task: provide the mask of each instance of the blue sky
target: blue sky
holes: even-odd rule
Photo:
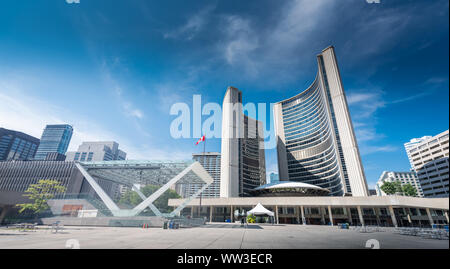
[[[177,102],[192,103],[193,94],[200,94],[203,102],[221,103],[227,87],[234,86],[243,91],[244,103],[273,103],[295,95],[310,85],[317,72],[316,55],[329,44],[335,47],[368,182],[371,187],[384,170],[408,171],[410,167],[402,144],[413,138],[437,134],[448,129],[449,113],[449,57],[448,0],[434,1],[381,0],[381,4],[369,4],[364,0],[335,1],[331,0],[298,1],[292,0],[207,1],[81,0],[79,4],[67,4],[65,0],[3,0],[0,12],[0,126],[25,132],[40,137],[45,124],[62,122],[72,124],[76,130],[69,149],[74,151],[82,141],[103,140],[116,140],[132,159],[186,159],[203,148],[194,146],[195,139],[172,139],[168,126],[175,117],[169,114],[170,106]],[[266,150],[267,171],[277,171],[275,150]],[[220,139],[208,139],[207,151],[220,151]]]

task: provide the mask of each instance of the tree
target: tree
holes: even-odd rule
[[[252,214],[251,214],[247,216],[247,223],[256,223],[256,217]]]
[[[417,192],[416,188],[412,186],[412,185],[408,183],[409,184],[404,184],[402,187],[402,191],[405,196],[415,196],[413,197],[417,196]]]
[[[388,195],[400,194],[401,196],[403,193],[403,189],[401,183],[402,182],[396,181],[392,182],[383,182],[385,183],[381,186],[381,190],[387,194]]]
[[[35,214],[38,214],[48,209],[49,207],[47,201],[51,199],[58,193],[64,193],[66,189],[59,181],[55,180],[39,180],[37,184],[31,184],[25,192],[24,196],[29,198],[33,202],[31,203],[18,204],[15,206],[20,207],[19,214],[27,210],[31,211]]]
[[[391,182],[384,182],[382,186],[380,188],[382,191],[388,195],[392,195],[396,193],[396,186]]]
[[[153,202],[154,206],[158,208],[161,212],[166,213],[170,212],[170,208],[168,205],[168,199],[182,198],[173,189],[169,189],[163,193],[160,197]],[[134,207],[143,201],[138,194],[134,191],[130,190],[125,193],[124,194],[119,201],[119,203],[129,205]],[[143,196],[148,197],[160,188],[160,186],[154,185],[147,185],[139,190],[145,195]]]
[[[408,196],[417,196],[417,191],[410,183],[402,185],[400,181],[395,181],[393,182],[386,182],[381,186],[381,190],[387,194],[387,195],[391,195],[398,194]]]
[[[120,203],[118,204],[128,205],[132,207],[133,207],[139,204],[142,200],[138,194],[134,191],[129,190],[124,193],[118,202]]]

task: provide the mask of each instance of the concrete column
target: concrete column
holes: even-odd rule
[[[320,207],[321,219],[322,223],[325,224],[326,224],[325,221],[325,212],[324,214],[325,209],[322,207]]]
[[[305,225],[306,225],[306,219],[304,213],[304,208],[302,205],[300,208],[301,212],[302,224]]]
[[[395,228],[396,227],[397,229],[398,225],[397,220],[396,221],[395,213],[392,206],[389,206],[389,210],[391,217],[392,222]]]
[[[363,217],[362,211],[360,206],[357,206],[357,209],[360,221],[363,227],[365,225]]]
[[[446,218],[447,222],[448,225],[449,223],[449,218],[447,210],[446,212],[445,210],[444,214]]]
[[[379,208],[374,208],[375,213],[377,221],[377,225],[380,226],[381,226],[380,216],[379,212]]]
[[[235,206],[231,205],[231,211],[230,216],[231,214],[230,219],[231,223],[235,222],[234,221],[234,207]]]
[[[279,224],[279,217],[278,208],[278,204],[277,206],[276,204],[275,209],[276,213],[275,211],[276,217],[276,224]]]
[[[212,222],[213,212],[213,206],[210,206],[210,218],[209,222]]]
[[[346,206],[346,211],[349,223],[350,224],[352,224],[353,223],[351,215],[351,208],[347,207]]]
[[[2,210],[0,214],[0,225],[2,224],[3,220],[6,216],[6,215],[9,210],[9,206],[6,206],[6,205],[2,207]]]
[[[297,207],[297,221],[299,225],[300,223],[300,218],[301,220],[300,213],[301,215],[300,211],[300,207]]]
[[[430,224],[431,225],[435,224],[434,223],[431,213],[429,208],[426,208],[426,210]]]
[[[333,221],[332,213],[331,210],[331,206],[328,206],[329,219],[330,219],[331,226],[334,226]]]
[[[194,207],[192,204],[191,209],[191,218],[194,218]]]

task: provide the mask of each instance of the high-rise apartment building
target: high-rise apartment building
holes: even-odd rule
[[[213,183],[212,183],[200,194],[204,198],[215,198],[220,197],[220,181],[221,159],[221,154],[216,152],[206,152],[204,153],[198,153],[192,154],[194,161],[198,161],[210,175],[213,179]],[[180,184],[179,188],[176,189],[179,194],[183,197],[189,197],[193,195],[204,186],[201,184]]]
[[[263,131],[263,126],[262,122],[247,116],[243,113],[242,98],[242,92],[233,87],[228,87],[223,103],[222,116],[221,168],[220,191],[220,197],[229,197],[250,196],[250,191],[266,182],[265,161]]]
[[[3,128],[0,128],[0,161],[13,160],[28,160],[33,159],[35,155],[40,142],[39,139],[21,132],[16,131]]]
[[[84,142],[79,146],[77,151],[73,152],[68,152],[66,160],[69,161],[79,161],[83,162],[98,161],[124,160],[126,159],[126,153],[119,149],[119,143],[112,141],[100,141],[98,142]]]
[[[431,138],[433,136],[424,136],[420,138],[414,138],[412,139],[408,142],[404,144],[404,146],[408,156],[408,158],[410,161],[411,169],[414,170],[414,166],[412,162],[412,159],[410,155],[410,150],[416,146],[416,145],[421,143]]]
[[[368,196],[368,188],[350,115],[333,47],[328,47],[317,56],[318,64],[318,73],[315,80],[309,88],[295,96],[277,103],[274,108],[275,133],[277,140],[278,168],[280,179],[307,183],[328,189],[333,196],[351,195],[356,196]]]
[[[73,132],[73,127],[69,125],[65,124],[59,124],[55,125],[47,125],[43,132],[38,149],[35,156],[35,160],[45,160],[48,153],[52,153],[56,152],[65,155],[67,151]]]
[[[449,197],[449,129],[437,135],[423,141],[408,149],[407,153],[420,182],[423,192],[424,197]]]
[[[386,193],[382,191],[381,186],[386,182],[399,182],[402,184],[400,185],[411,184],[416,190],[418,198],[419,197],[423,197],[423,192],[419,181],[417,176],[415,172],[400,172],[388,171],[384,171],[380,177],[376,184],[376,195],[380,196],[384,196],[388,195]]]

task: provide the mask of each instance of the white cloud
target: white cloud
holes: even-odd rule
[[[384,101],[383,96],[384,92],[378,89],[372,89],[368,90],[362,90],[354,91],[350,90],[347,94],[347,99],[348,105],[357,113],[353,113],[352,117],[357,120],[362,120],[373,117],[377,110],[386,106],[386,101]]]
[[[400,149],[397,147],[389,145],[379,146],[369,146],[362,144],[364,145],[360,146],[360,150],[362,155],[366,155],[374,153],[383,152],[392,152],[397,151]]]
[[[252,51],[258,47],[258,40],[254,33],[249,24],[251,22],[247,19],[244,19],[238,16],[233,15],[225,17],[225,24],[228,26],[225,29],[226,37],[228,40],[225,46],[225,57],[226,61],[230,64],[234,64],[239,59],[245,58]]]
[[[118,68],[125,68],[120,63],[120,58],[115,57],[112,59],[112,63],[108,63],[105,59],[102,62],[100,69],[102,77],[107,85],[115,96],[118,102],[123,110],[124,114],[129,117],[132,117],[139,120],[144,118],[144,114],[141,109],[135,107],[135,105],[124,96],[124,92],[125,92],[123,88],[120,84],[114,77],[112,73],[111,68],[115,67]],[[138,125],[140,123],[135,123]]]
[[[31,96],[24,92],[19,82],[13,82],[4,80],[0,80],[0,119],[0,127],[20,131],[36,137],[40,138],[43,130],[47,124],[69,124],[74,127],[74,131],[68,151],[75,151],[83,141],[115,141],[119,143],[121,149],[127,152],[127,159],[168,159],[172,160],[177,159],[189,159],[191,155],[179,150],[175,150],[167,145],[158,145],[158,148],[148,144],[142,145],[134,141],[118,135],[103,126],[93,118],[85,118],[80,115],[73,112]]]
[[[123,107],[125,111],[126,115],[137,118],[138,119],[142,119],[144,116],[143,112],[141,110],[134,108],[132,104],[128,102],[123,102]]]
[[[208,20],[209,15],[215,7],[213,6],[207,6],[199,12],[195,14],[188,18],[187,23],[182,26],[174,30],[164,33],[164,38],[169,39],[183,39],[190,40],[194,38],[204,27]]]
[[[330,16],[322,16],[335,6],[335,1],[325,0],[306,1],[302,0],[293,0],[285,2],[281,9],[274,11],[273,23],[262,26],[262,23],[244,15],[240,16],[234,14],[222,16],[219,22],[219,28],[221,35],[216,45],[218,55],[237,72],[241,71],[248,79],[259,79],[267,74],[271,76],[271,80],[263,83],[277,84],[289,82],[293,79],[298,79],[298,72],[303,68],[308,68],[305,64],[304,58],[311,59],[311,43],[320,28],[328,22]]]

